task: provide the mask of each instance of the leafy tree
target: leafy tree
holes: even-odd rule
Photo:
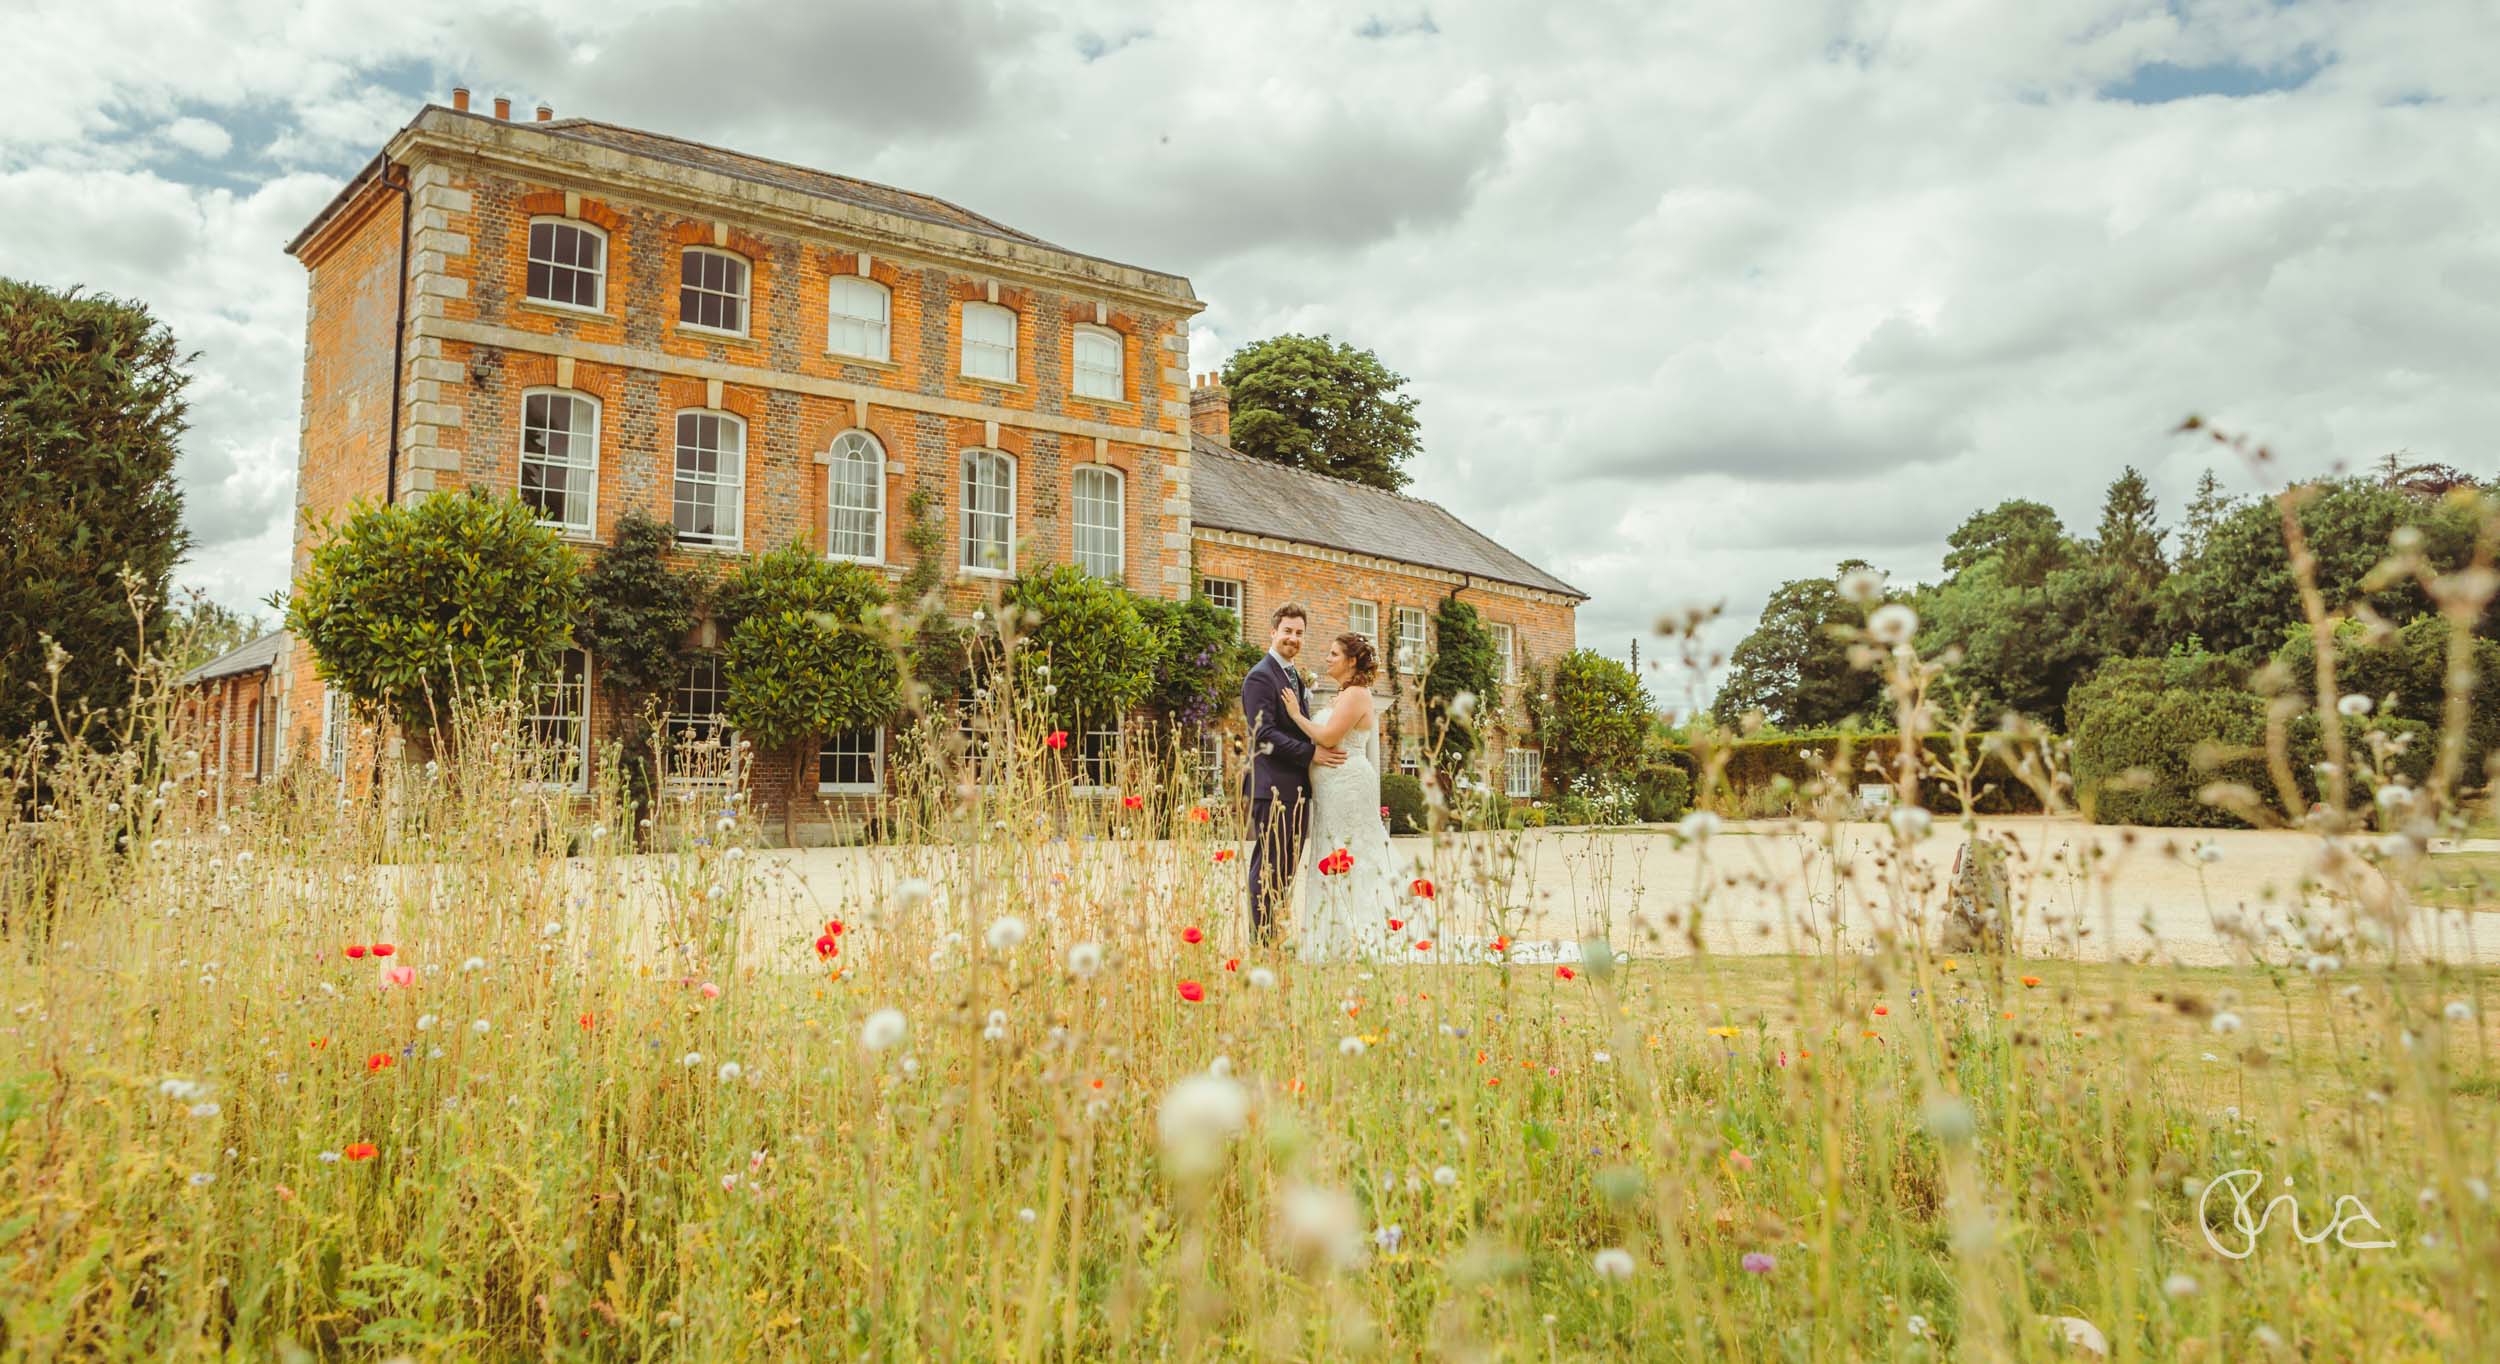
[[[584,615],[578,638],[598,660],[601,685],[624,698],[643,701],[674,689],[684,676],[688,660],[685,640],[695,625],[702,584],[694,574],[668,566],[663,555],[677,543],[673,526],[636,510],[619,518],[610,544],[583,577]]]
[[[1284,335],[1257,342],[1236,352],[1227,362],[1222,377],[1232,396],[1231,444],[1242,453],[1393,491],[1410,481],[1402,466],[1421,449],[1414,398],[1400,392],[1406,378],[1387,369],[1374,353],[1324,336]]]
[[[1957,575],[1992,557],[2001,563],[2000,580],[2018,591],[2044,588],[2049,574],[2070,561],[2072,548],[2054,511],[2041,503],[2013,498],[1990,510],[1974,513],[1948,537],[1948,552],[1942,564],[1949,575]]]
[[[2336,682],[2344,691],[2372,697],[2378,715],[2419,722],[2436,735],[2444,719],[2448,624],[2436,613],[2420,616],[2375,642],[2361,622],[2346,621],[2337,629]],[[2469,783],[2481,777],[2486,756],[2500,747],[2500,642],[2480,638],[2474,642],[2464,773]],[[2305,624],[2295,627],[2273,657],[2285,666],[2294,687],[2305,694],[2313,690],[2315,652],[2313,631]]]
[[[1074,733],[1114,723],[1144,702],[1154,686],[1158,639],[1141,613],[1136,598],[1118,585],[1065,563],[1019,577],[1002,597],[1002,606],[1022,607],[1026,612],[1019,652],[1019,683],[1039,698],[1056,726]]]
[[[1874,714],[1881,700],[1881,682],[1874,673],[1852,666],[1840,631],[1863,624],[1864,610],[1841,597],[1834,579],[1866,566],[1861,560],[1840,563],[1834,577],[1789,581],[1773,593],[1756,627],[1732,652],[1728,674],[1712,703],[1713,719],[1733,730],[1748,711],[1760,709],[1772,723],[1787,729],[1820,729]]]
[[[466,495],[441,495],[385,507],[364,506],[313,554],[288,606],[288,628],[314,651],[321,676],[363,708],[380,711],[419,733],[431,734],[457,700],[510,693],[519,678],[538,674],[566,647],[581,602],[581,560],[514,495],[495,496],[476,488]]]
[[[1568,788],[1576,777],[1630,776],[1642,754],[1650,711],[1637,677],[1625,664],[1588,649],[1576,649],[1553,662],[1536,726],[1545,775],[1560,788]]]
[[[1434,622],[1434,649],[1425,671],[1423,690],[1427,747],[1438,749],[1442,771],[1463,772],[1481,746],[1481,733],[1497,719],[1501,700],[1498,650],[1489,631],[1472,605],[1453,595],[1442,599]],[[1451,706],[1462,693],[1473,696],[1474,715],[1471,723],[1452,723]]]
[[[189,589],[175,602],[164,623],[165,650],[176,668],[187,672],[260,637],[267,630],[264,621],[257,614],[235,611],[220,604],[198,589]]]
[[[81,729],[93,718],[109,729],[128,704],[134,665],[160,635],[171,572],[187,545],[174,466],[186,420],[184,360],[171,333],[140,304],[0,278],[0,463],[8,472],[0,484],[0,737],[20,737],[39,723]],[[46,636],[65,654],[55,680]]]
[[[1231,613],[1200,593],[1181,601],[1141,598],[1136,606],[1154,639],[1153,683],[1145,702],[1162,724],[1194,730],[1220,711],[1238,691],[1243,674],[1255,657],[1241,641],[1240,623]]]
[[[794,841],[796,809],[813,775],[809,754],[822,736],[886,722],[895,712],[900,694],[900,671],[878,618],[887,596],[878,575],[856,564],[833,562],[795,541],[750,561],[723,585],[714,614],[724,633],[725,719],[763,751],[786,750],[791,756],[793,789],[785,806],[784,841]]]
[[[2161,635],[2168,640],[2196,634],[2211,648],[2251,667],[2273,652],[2303,618],[2284,537],[2281,504],[2271,497],[2236,504],[2215,523],[2194,557],[2185,559],[2164,583],[2158,603]],[[2419,585],[2407,580],[2364,591],[2370,571],[2389,554],[2391,538],[2399,527],[2412,526],[2422,535],[2422,553],[2438,571],[2455,571],[2468,561],[2479,513],[2474,498],[2446,499],[2427,505],[2404,491],[2367,478],[2321,482],[2297,493],[2297,519],[2315,562],[2319,586],[2329,604],[2363,603],[2398,625],[2431,610]]]

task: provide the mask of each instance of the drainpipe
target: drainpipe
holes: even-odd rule
[[[399,267],[395,311],[389,428],[387,436],[385,506],[395,504],[401,423],[400,419],[404,388],[404,359],[407,291],[410,268],[412,196],[404,167],[395,166],[385,160],[378,183],[398,193],[402,199]]]

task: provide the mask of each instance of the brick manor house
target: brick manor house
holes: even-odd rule
[[[470,111],[466,91],[423,108],[287,247],[310,274],[293,572],[356,501],[411,500],[473,486],[515,490],[570,540],[594,551],[629,509],[674,521],[683,556],[740,556],[796,540],[899,578],[910,560],[901,508],[916,489],[933,494],[949,533],[950,600],[967,616],[1002,577],[1066,561],[1152,596],[1203,592],[1241,617],[1246,639],[1264,642],[1267,611],[1290,598],[1308,607],[1314,637],[1359,630],[1419,667],[1436,603],[1455,591],[1490,622],[1509,669],[1572,649],[1579,592],[1428,503],[1234,453],[1224,388],[1187,372],[1188,320],[1203,308],[1186,278],[1072,252],[938,199],[612,124]],[[191,698],[205,758],[235,787],[307,761],[340,775],[371,758],[303,645],[277,632],[194,671]],[[595,685],[599,660],[571,650],[532,700],[540,728],[578,743],[585,764],[624,722]],[[885,790],[882,732],[825,735],[818,763],[819,823]],[[694,724],[719,713],[723,689],[717,655],[698,651],[671,713]],[[1497,734],[1495,762],[1516,796],[1541,788],[1536,750]],[[786,754],[764,754],[750,776],[760,801],[780,802],[793,787]]]

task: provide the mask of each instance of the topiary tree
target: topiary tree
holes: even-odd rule
[[[969,667],[968,632],[948,615],[943,593],[947,539],[938,494],[926,486],[912,491],[905,503],[907,522],[904,538],[914,557],[898,588],[898,601],[912,616],[911,674],[921,693],[917,703],[925,710],[946,706],[961,694]]]
[[[644,712],[678,685],[689,663],[685,641],[696,622],[704,582],[696,574],[669,566],[664,556],[677,543],[673,525],[634,510],[619,518],[608,544],[583,579],[584,613],[576,638],[598,660],[600,685],[633,712]],[[625,742],[627,786],[636,806],[646,805],[656,769],[647,727]]]
[[[1143,703],[1154,685],[1157,641],[1140,612],[1137,600],[1121,587],[1069,565],[1056,565],[1016,580],[1002,596],[1002,606],[1022,608],[1021,642],[1018,654],[1019,683],[1038,699],[1055,726],[1076,734],[1087,727],[1117,720]]]
[[[0,617],[0,738],[17,738],[39,723],[76,730],[90,717],[112,722],[129,704],[134,666],[157,643],[173,566],[187,546],[174,465],[185,424],[187,375],[173,335],[138,304],[0,279],[0,468]],[[46,638],[63,653],[57,678],[47,674],[53,660]]]
[[[1452,595],[1439,603],[1434,626],[1434,647],[1423,678],[1426,743],[1440,753],[1439,772],[1464,772],[1482,745],[1480,735],[1497,718],[1500,709],[1499,654],[1491,634],[1473,607]],[[1472,697],[1473,716],[1465,723],[1451,723],[1451,706],[1461,694]]]
[[[515,496],[472,490],[464,495],[440,495],[386,507],[365,506],[313,553],[288,605],[287,627],[313,650],[322,678],[364,709],[383,713],[419,734],[434,735],[456,702],[483,695],[509,695],[519,678],[538,674],[567,646],[581,603],[582,559]]]
[[[1649,705],[1637,678],[1625,664],[1588,649],[1576,649],[1553,662],[1535,725],[1545,775],[1560,789],[1568,789],[1576,777],[1629,777],[1639,762],[1650,717]]]
[[[784,811],[784,843],[795,840],[796,809],[808,785],[808,749],[825,735],[886,722],[896,711],[901,689],[900,668],[878,617],[887,597],[878,576],[857,564],[831,562],[803,544],[791,543],[748,562],[721,587],[714,615],[724,634],[725,720],[763,751],[786,750],[792,756],[792,789]]]

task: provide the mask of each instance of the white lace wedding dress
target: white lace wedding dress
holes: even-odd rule
[[[1312,767],[1313,815],[1297,876],[1305,898],[1295,946],[1303,961],[1388,961],[1410,939],[1426,935],[1430,929],[1412,922],[1393,935],[1387,921],[1429,907],[1423,902],[1411,902],[1403,895],[1386,826],[1380,815],[1379,743],[1376,716],[1372,724],[1344,737],[1347,762],[1337,767]],[[1341,871],[1323,873],[1320,867],[1342,851],[1351,862]],[[1333,706],[1314,717],[1314,724],[1325,726]]]

